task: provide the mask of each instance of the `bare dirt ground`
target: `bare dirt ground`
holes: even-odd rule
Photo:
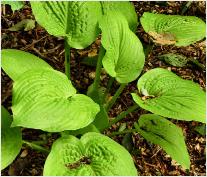
[[[201,123],[195,122],[190,122],[171,120],[177,125],[182,128],[186,139],[187,146],[191,159],[191,167],[189,171],[184,170],[163,151],[159,146],[151,144],[138,134],[132,134],[126,135],[131,138],[130,151],[140,175],[146,176],[167,175],[183,175],[202,176],[206,175],[206,150],[205,152],[206,139],[205,135],[198,134],[194,128]],[[64,72],[64,52],[63,39],[49,35],[44,29],[37,24],[35,28],[27,32],[23,31],[13,32],[6,30],[10,27],[23,19],[34,19],[29,3],[27,3],[24,8],[18,11],[12,12],[9,6],[6,6],[5,13],[1,15],[2,21],[2,49],[9,48],[18,49],[32,53],[38,56],[46,61],[57,70]],[[137,35],[145,47],[151,45],[153,46],[147,55],[143,73],[150,69],[158,67],[166,68],[170,70],[185,79],[192,80],[205,89],[206,87],[206,71],[193,64],[189,64],[182,68],[173,67],[158,59],[156,55],[170,52],[182,54],[188,57],[192,57],[197,60],[206,67],[206,48],[205,43],[199,42],[193,45],[186,47],[162,46],[156,45],[152,45],[153,44],[149,36],[144,31],[140,24],[137,29]],[[73,84],[78,91],[82,93],[86,92],[87,88],[93,81],[95,74],[95,67],[85,65],[81,62],[84,57],[96,55],[100,44],[100,40],[98,40],[85,50],[76,50],[72,49],[71,56],[71,79]],[[29,147],[23,146],[22,150],[14,162],[2,172],[2,176],[15,175],[17,176],[22,175],[28,176],[35,175],[42,175],[43,168],[46,155],[31,149]],[[146,11],[168,14],[181,14],[186,2],[134,2],[137,14],[140,17]],[[114,117],[134,104],[130,93],[136,90],[136,80],[128,85],[109,113],[110,117]],[[44,146],[49,148],[54,140],[58,138],[58,134],[46,134],[42,131],[23,128],[23,139],[33,141],[46,140]],[[2,71],[1,79],[2,89],[1,91],[2,97],[1,103],[11,112],[11,98],[12,83],[11,79]],[[130,128],[140,115],[148,112],[141,109],[130,114],[122,121],[113,126],[104,132],[109,135],[113,130],[118,130],[120,126],[126,123],[126,127]],[[205,10],[206,2],[193,2],[184,15],[193,15],[205,20],[206,14]],[[101,77],[102,85],[106,87],[109,76],[103,71]],[[122,144],[124,135],[113,136],[113,139]],[[111,96],[114,94],[119,85],[115,82],[111,91]]]

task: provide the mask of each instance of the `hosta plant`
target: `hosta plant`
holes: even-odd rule
[[[205,123],[205,93],[195,82],[185,80],[166,69],[158,68],[152,69],[140,76],[145,62],[145,56],[142,45],[135,33],[138,22],[137,16],[133,6],[130,2],[86,2],[49,1],[45,2],[31,2],[32,11],[37,22],[52,35],[64,37],[65,53],[65,74],[56,70],[43,60],[32,54],[14,49],[2,49],[2,68],[13,81],[12,100],[12,116],[2,107],[2,162],[1,170],[8,166],[17,156],[23,143],[48,154],[44,167],[43,175],[52,176],[85,175],[89,176],[108,175],[137,176],[138,172],[128,151],[114,140],[102,134],[105,130],[124,118],[128,114],[139,108],[144,109],[152,113],[138,116],[133,129],[125,131],[139,133],[147,140],[162,147],[170,156],[186,169],[190,169],[190,160],[181,128],[173,124],[168,118],[189,121],[196,121]],[[189,45],[205,37],[204,33],[205,23],[201,20],[195,17],[171,16],[145,13],[141,18],[141,23],[145,31],[151,35],[156,43],[183,46]],[[101,33],[101,45],[96,64],[96,73],[94,81],[88,88],[87,95],[77,92],[70,79],[70,48],[81,49],[88,47]],[[38,129],[48,132],[54,132],[62,135],[53,144],[50,150],[30,142],[22,140],[20,127]],[[109,118],[108,113],[128,83],[134,81],[138,78],[137,91],[131,94],[135,104],[113,119]],[[110,77],[107,88],[101,87],[100,78],[102,66]],[[121,84],[110,101],[107,96],[114,79]],[[125,133],[126,132],[113,132],[110,136]]]

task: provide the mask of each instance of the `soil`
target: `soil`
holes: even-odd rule
[[[191,161],[191,165],[190,170],[186,170],[181,167],[164,152],[159,146],[151,144],[138,134],[135,133],[127,135],[132,140],[129,144],[131,148],[130,151],[140,175],[145,176],[169,175],[174,176],[180,175],[201,176],[206,176],[206,153],[205,149],[206,143],[206,137],[197,133],[193,128],[202,124],[192,121],[188,122],[184,121],[172,120],[177,126],[181,127],[186,138],[186,142]],[[23,9],[18,11],[12,12],[9,6],[5,6],[5,13],[1,14],[2,22],[2,36],[1,45],[2,49],[9,48],[18,49],[32,53],[48,62],[55,69],[64,72],[64,52],[63,39],[49,35],[45,30],[36,23],[35,28],[27,32],[23,31],[12,32],[7,29],[23,19],[34,19],[29,3],[27,2]],[[188,80],[192,80],[200,85],[205,91],[206,85],[206,71],[193,63],[181,68],[173,67],[158,59],[157,55],[164,54],[169,52],[182,54],[188,57],[191,57],[197,60],[206,67],[206,49],[205,42],[201,41],[187,47],[163,46],[153,44],[151,38],[144,32],[143,28],[139,24],[136,34],[142,42],[145,47],[150,46],[151,48],[148,53],[142,74],[148,70],[158,67],[167,68],[181,77]],[[89,85],[92,83],[95,76],[95,67],[85,65],[81,62],[84,57],[96,55],[101,41],[98,39],[91,46],[83,50],[79,50],[71,49],[71,80],[76,89],[81,93],[85,93]],[[47,155],[36,151],[26,146],[23,146],[21,152],[12,164],[2,171],[2,175],[6,176],[10,175],[25,176],[42,175],[44,163]],[[137,14],[140,18],[145,11],[167,14],[181,14],[186,2],[133,2],[135,6]],[[127,86],[109,113],[109,117],[114,117],[134,104],[130,94],[137,89],[135,80]],[[47,142],[41,145],[49,149],[53,141],[60,136],[54,133],[47,134],[43,131],[23,128],[23,139],[30,141],[38,141],[43,140]],[[1,75],[1,82],[2,86],[1,93],[2,97],[1,102],[11,113],[11,103],[12,81],[2,70]],[[115,131],[125,124],[127,128],[131,128],[134,122],[138,120],[139,116],[147,111],[141,109],[130,114],[122,121],[114,125],[103,133],[108,134]],[[183,15],[190,15],[199,17],[205,21],[206,17],[206,4],[204,0],[203,2],[193,2]],[[106,87],[109,77],[103,70],[101,77],[101,85]],[[113,139],[123,145],[124,135],[113,136]],[[119,85],[116,81],[114,83],[110,93],[109,98],[114,94]]]

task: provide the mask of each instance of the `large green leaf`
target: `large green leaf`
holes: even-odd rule
[[[185,143],[183,134],[181,128],[179,128],[175,125],[166,119],[157,115],[151,114],[143,114],[145,115],[141,115],[138,121],[138,128],[136,125],[136,129],[137,127],[139,133],[147,140],[152,142],[152,143],[160,145],[170,156],[185,168],[189,169],[190,167],[190,161],[188,152]]]
[[[130,28],[132,31],[136,31],[137,26],[138,24],[138,20],[136,12],[134,6],[131,2],[117,2],[119,1],[115,2],[111,2],[103,1],[100,3],[102,4],[103,14],[106,15],[107,15],[108,12],[113,11],[118,11],[122,13],[127,20]]]
[[[85,127],[91,123],[94,119],[96,115],[100,110],[98,105],[90,98],[82,94],[77,94],[75,89],[67,78],[63,73],[54,70],[48,69],[39,69],[35,70],[31,70],[26,72],[14,82],[13,91],[12,109],[13,113],[14,120],[12,124],[14,126],[21,126],[29,128],[41,129],[50,132],[58,132],[66,130],[74,130],[79,129]]]
[[[98,133],[91,132],[82,136],[80,140],[73,136],[68,136],[62,137],[55,141],[53,145],[50,153],[45,162],[43,175],[48,176],[101,176],[113,176],[111,175],[120,176],[137,176],[137,171],[133,163],[132,158],[125,148],[120,145],[108,137]]]
[[[51,68],[52,70],[52,67],[43,60],[30,53],[14,49],[3,49],[1,52],[1,62],[3,70],[5,71],[12,80],[17,80],[17,78],[21,76],[24,72],[33,69],[38,69]]]
[[[22,143],[22,137],[20,128],[12,128],[10,127],[12,120],[12,119],[8,111],[2,106],[1,107],[1,170],[2,170],[12,163],[13,161],[19,153],[21,149]]]
[[[133,98],[136,103],[141,107],[151,112],[162,116],[176,119],[189,121],[193,120],[203,122],[205,122],[206,118],[206,102],[205,104],[206,97],[205,93],[199,86],[199,85],[191,81],[182,79],[175,74],[165,69],[160,68],[156,68],[151,70],[146,73],[139,79],[137,84],[138,88],[138,94],[132,93]]]
[[[98,28],[98,20],[102,15],[101,4],[98,2],[88,2],[84,1],[80,2],[73,1],[67,2],[69,1],[48,1],[46,2],[31,2],[32,10],[36,20],[42,26],[52,35],[57,36],[67,37],[68,43],[71,47],[79,49],[85,48],[91,44],[95,40],[98,35],[100,31]]]
[[[130,82],[134,80],[138,77],[141,72],[144,65],[145,56],[144,55],[143,48],[141,43],[137,37],[129,28],[127,21],[122,14],[115,11],[111,11],[104,15],[99,25],[102,31],[102,46],[106,49],[106,53],[103,59],[103,65],[109,75],[116,78],[117,81],[121,83],[126,83]]]
[[[198,41],[202,39],[206,36],[206,24],[200,19],[196,17],[192,16],[167,15],[161,14],[155,14],[147,12],[145,12],[141,18],[141,23],[145,31],[146,32],[153,37],[156,43],[159,43],[164,45],[167,44],[167,45],[174,44],[177,46],[187,46]]]

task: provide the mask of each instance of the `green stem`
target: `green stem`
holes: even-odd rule
[[[97,90],[100,83],[100,78],[102,66],[102,60],[105,54],[105,48],[104,50],[103,46],[100,47],[99,55],[96,67],[96,71],[94,83],[93,82],[94,86],[94,90],[95,88]]]
[[[183,9],[182,10],[181,15],[185,15],[184,14],[190,6],[192,3],[192,1],[188,1],[185,5]]]
[[[109,123],[109,127],[121,120],[125,118],[126,116],[127,115],[132,112],[139,108],[140,107],[136,104],[130,107],[125,111],[124,111],[121,113],[113,120]]]
[[[134,121],[134,126],[137,132],[139,133],[140,132],[140,128],[138,124],[135,122]]]
[[[29,142],[25,140],[22,140],[22,142],[31,148],[39,151],[47,154],[50,152],[49,150],[43,147],[33,143],[34,142]]]
[[[120,135],[124,134],[137,132],[137,130],[135,129],[128,129],[130,130],[126,130],[119,132],[113,132],[107,136],[113,136]]]
[[[111,109],[114,104],[119,96],[122,92],[126,86],[128,84],[121,84],[120,86],[113,97],[112,98],[106,105],[105,107],[107,112]]]
[[[104,103],[108,93],[109,93],[110,90],[113,84],[115,78],[111,77],[110,78],[108,82],[106,90],[105,90],[103,98],[102,103]]]
[[[68,78],[69,80],[70,78],[70,47],[68,43],[66,37],[64,41],[65,55],[65,73]]]
[[[188,60],[203,70],[205,70],[205,66],[198,61],[198,60],[191,58]]]

